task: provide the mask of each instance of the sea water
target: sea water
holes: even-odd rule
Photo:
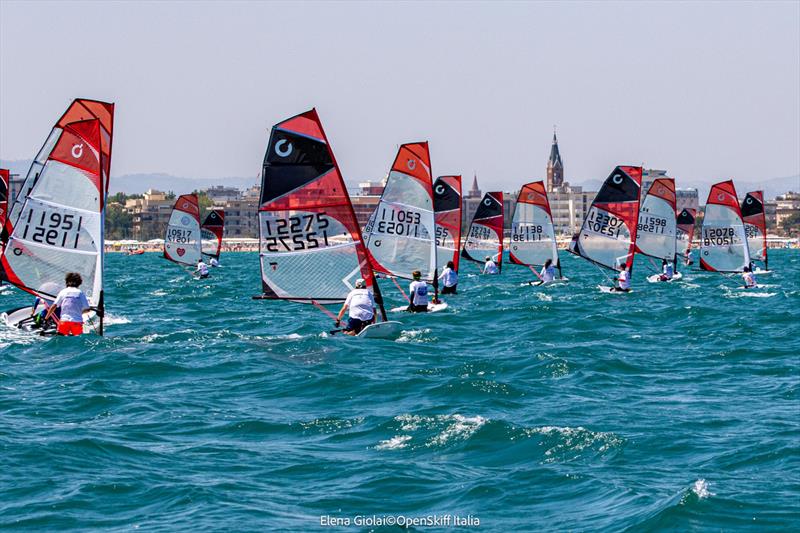
[[[261,288],[257,254],[225,254],[209,279],[198,281],[155,254],[106,257],[106,337],[40,339],[0,327],[0,523],[12,529],[196,530],[267,531],[359,530],[396,531],[398,523],[413,530],[547,531],[556,530],[734,531],[800,528],[800,404],[798,400],[800,297],[800,253],[794,249],[770,252],[772,274],[759,278],[764,288],[743,292],[740,278],[685,269],[682,282],[649,284],[649,262],[637,260],[631,294],[601,294],[597,288],[605,274],[581,259],[562,254],[563,269],[570,282],[545,288],[528,286],[532,272],[506,263],[501,276],[479,276],[479,265],[462,262],[458,296],[447,297],[449,308],[442,313],[392,316],[404,323],[402,336],[394,342],[329,336],[334,323],[313,306],[251,299]],[[3,309],[29,303],[31,298],[7,287],[0,296]],[[391,309],[404,301],[392,282],[381,284]]]

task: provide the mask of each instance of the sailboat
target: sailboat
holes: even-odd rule
[[[262,285],[262,294],[253,298],[289,301],[314,305],[335,321],[336,317],[325,305],[342,304],[358,279],[362,278],[373,292],[375,301],[379,308],[381,320],[364,328],[357,337],[396,338],[400,333],[400,322],[387,321],[383,300],[367,255],[366,247],[344,182],[316,110],[312,109],[276,124],[272,129],[263,165],[259,214],[259,248]]]
[[[56,123],[32,164],[5,221],[0,239],[3,243],[0,280],[51,303],[63,287],[65,275],[70,272],[78,272],[85,281],[81,287],[92,308],[93,314],[83,331],[103,334],[104,302],[103,276],[104,256],[104,220],[110,168],[113,127],[114,104],[77,98]],[[33,315],[36,310],[27,306],[6,311],[3,316],[10,326],[34,330]],[[49,328],[40,333],[53,335],[56,330]],[[99,323],[94,326],[95,316]]]
[[[390,170],[380,201],[365,227],[368,257],[374,271],[391,279],[407,300],[408,296],[396,279],[412,280],[414,270],[420,270],[421,280],[431,284],[435,293],[433,300],[429,305],[429,311],[438,311],[446,308],[447,304],[438,300],[436,226],[429,150],[427,142],[401,144]],[[393,310],[405,310],[404,306]]]
[[[462,211],[462,196],[461,175],[441,176],[437,178],[433,186],[433,202],[435,215],[437,256],[437,269],[440,273],[448,262],[452,261],[454,265],[454,271],[458,272],[461,241]]]
[[[656,282],[661,281],[661,264],[654,263],[654,259],[667,262],[672,264],[674,271],[673,277],[669,281],[676,281],[682,279],[682,274],[677,271],[677,235],[676,200],[675,183],[673,178],[659,178],[654,180],[641,203],[636,235],[636,253],[646,257],[656,273],[646,278],[650,282]]]
[[[753,191],[747,193],[741,205],[741,209],[748,245],[751,261],[758,261],[764,263],[764,269],[756,268],[755,273],[764,275],[771,272],[768,265],[768,256],[767,235],[765,214],[763,198],[763,191]]]
[[[701,230],[700,265],[701,270],[729,273],[741,273],[750,263],[750,255],[740,206],[733,181],[729,180],[713,185],[709,193]]]
[[[537,181],[523,185],[519,192],[512,218],[509,251],[509,261],[513,264],[527,266],[537,277],[541,278],[535,267],[542,267],[548,259],[559,272],[559,277],[547,283],[565,280],[562,273],[557,248],[551,210],[545,186],[543,181]]]
[[[484,264],[488,256],[497,264],[498,273],[502,272],[502,262],[504,225],[503,192],[486,192],[473,216],[461,254],[464,258],[477,263]]]
[[[0,168],[0,228],[4,227],[8,211],[8,200],[10,180],[10,170]],[[3,244],[4,243],[0,242],[0,253],[2,252]]]
[[[224,231],[224,222],[225,218],[224,209],[220,208],[215,208],[208,213],[201,227],[201,250],[203,258],[211,259],[212,258],[218,260],[220,256]]]
[[[696,208],[684,208],[676,215],[676,234],[678,246],[684,261],[685,266],[689,266],[694,263],[690,256],[696,220]]]
[[[200,224],[200,209],[197,194],[180,195],[173,206],[166,229],[163,256],[167,260],[174,262],[185,267],[195,267],[202,257],[202,244]]]
[[[604,182],[592,203],[583,222],[580,232],[574,236],[569,248],[570,252],[583,258],[600,267],[618,272],[628,269],[632,274],[639,212],[642,172],[642,167],[626,166],[617,166]],[[598,286],[602,292],[614,292],[614,287]],[[613,284],[613,280],[609,278],[609,282]]]

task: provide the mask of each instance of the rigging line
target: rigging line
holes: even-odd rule
[[[324,313],[330,318],[334,320],[338,319],[336,315],[329,310],[317,301],[315,300],[311,300],[311,303],[320,310]]]
[[[404,292],[402,288],[397,281],[396,277],[394,276],[388,276],[392,281],[406,300],[406,301],[410,303],[411,301],[408,295]]]
[[[610,283],[614,286],[616,285],[616,282],[611,279],[605,272],[604,270],[599,267],[596,263],[593,263],[594,265],[609,282]]]

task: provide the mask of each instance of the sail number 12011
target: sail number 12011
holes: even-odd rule
[[[32,208],[23,220],[25,225],[22,229],[22,239],[57,247],[78,249],[80,232],[83,222],[83,216],[42,211],[40,215],[35,216]]]

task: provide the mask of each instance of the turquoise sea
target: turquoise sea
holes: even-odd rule
[[[260,288],[257,253],[227,254],[211,279],[196,282],[157,255],[108,255],[106,273],[107,337],[59,338],[45,341],[0,328],[0,526],[13,530],[204,531],[398,531],[398,525],[369,525],[449,516],[470,523],[459,531],[737,531],[800,530],[800,339],[800,252],[781,249],[770,254],[774,274],[759,279],[766,287],[757,291],[737,290],[738,279],[690,270],[682,283],[650,284],[644,280],[646,263],[636,260],[633,294],[603,295],[595,288],[604,276],[584,260],[563,254],[564,272],[572,282],[544,289],[523,285],[533,274],[507,263],[501,277],[477,277],[478,266],[464,263],[459,290],[447,311],[425,316],[396,315],[406,326],[398,342],[327,337],[332,322],[312,306],[250,299]],[[0,294],[2,309],[29,302],[30,298],[10,289]],[[383,282],[384,292],[396,307],[403,301],[391,283]],[[441,525],[415,525],[410,530],[436,531],[449,529]]]

